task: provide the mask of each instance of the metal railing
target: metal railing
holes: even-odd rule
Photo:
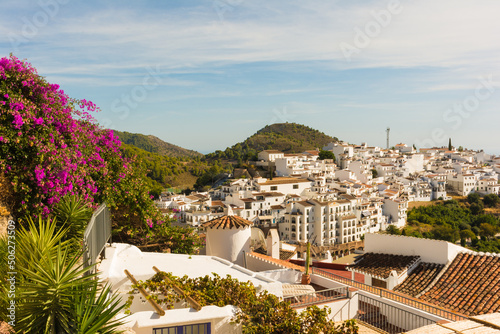
[[[346,278],[317,268],[310,268],[312,269],[311,273],[335,280],[348,285],[371,293],[415,308],[452,321],[466,320],[468,317],[462,314],[451,311],[422,301],[412,297],[403,295],[386,289],[375,287]]]
[[[104,249],[106,244],[111,237],[111,222],[109,209],[104,202],[99,208],[95,210],[84,233],[83,240],[83,263],[85,267],[94,266],[86,273],[94,273],[96,269],[94,265],[97,259]]]
[[[358,294],[359,304],[357,318],[362,321],[391,334],[396,333],[400,333],[436,323],[436,321],[381,301],[364,295]]]
[[[339,299],[348,298],[348,287],[342,287],[338,288],[335,288],[318,291],[287,297],[283,301],[290,302],[291,306],[295,308],[305,306],[313,305],[321,303],[324,303]]]

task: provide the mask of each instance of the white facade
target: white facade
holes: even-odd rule
[[[257,191],[262,192],[279,192],[285,194],[289,194],[300,195],[307,189],[311,187],[312,183],[311,181],[306,179],[290,178],[282,178],[278,177],[271,179],[263,179],[257,180],[255,185]]]
[[[237,228],[216,228],[208,227],[206,231],[206,252],[208,256],[216,256],[237,264],[243,267],[244,263],[244,252],[250,252],[250,246],[251,230],[248,225],[247,227]]]
[[[477,180],[477,176],[470,174],[457,174],[455,175],[448,175],[447,182],[452,188],[462,196],[466,196],[472,192],[476,189]]]
[[[346,154],[347,158],[352,158],[354,155],[354,147],[349,145],[336,143],[330,143],[322,148],[324,149],[322,150],[333,152],[336,158],[338,159],[340,155]]]
[[[259,160],[263,160],[265,162],[274,162],[276,159],[283,158],[284,154],[285,153],[275,150],[265,150],[258,153],[258,158]]]
[[[297,243],[310,241],[316,245],[332,245],[346,243],[360,240],[363,235],[368,232],[376,232],[380,230],[382,224],[385,220],[382,215],[381,202],[364,202],[358,205],[355,200],[339,200],[324,202],[313,200],[294,202],[287,205],[284,222],[279,225],[280,236],[282,240],[293,243]]]
[[[383,210],[383,214],[389,217],[389,223],[394,224],[399,228],[403,227],[406,223],[408,205],[407,201],[403,200],[399,198],[394,199],[386,198],[384,201]]]
[[[445,264],[454,259],[457,254],[463,252],[474,253],[470,250],[445,241],[411,237],[405,236],[385,234],[374,234],[370,233],[365,235],[365,253],[378,253],[411,256],[420,256],[422,261],[432,263]]]

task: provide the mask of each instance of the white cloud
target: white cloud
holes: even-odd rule
[[[293,1],[269,3],[261,1],[227,2],[236,4],[220,16],[211,5],[189,9],[161,10],[149,11],[145,7],[138,14],[135,9],[111,8],[81,13],[55,18],[35,36],[34,41],[42,40],[46,42],[36,46],[36,51],[26,44],[26,49],[43,58],[57,50],[60,56],[68,59],[68,64],[52,64],[51,73],[75,70],[70,60],[78,58],[86,63],[86,73],[116,72],[156,64],[166,68],[208,68],[219,65],[271,61],[277,62],[331,60],[333,68],[380,67],[410,67],[421,66],[444,67],[475,66],[493,61],[500,50],[500,25],[496,24],[500,5],[497,1],[472,2],[463,0],[424,1],[419,2],[401,1],[402,13],[392,16],[390,25],[381,28],[380,35],[371,39],[370,45],[360,50],[359,54],[353,55],[351,63],[345,61],[339,47],[341,42],[354,44],[355,28],[365,29],[366,24],[375,20],[370,13],[387,9],[387,1],[371,1],[364,5],[314,1],[303,2]],[[4,34],[3,43],[7,42]]]

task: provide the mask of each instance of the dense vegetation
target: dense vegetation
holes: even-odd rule
[[[75,196],[84,201],[88,207],[95,208],[104,201],[112,209],[114,228],[120,240],[136,244],[156,242],[164,244],[166,236],[186,235],[185,239],[174,237],[173,250],[194,252],[201,242],[190,230],[183,231],[170,227],[169,220],[161,214],[155,205],[149,192],[152,184],[147,178],[144,166],[123,156],[120,149],[121,143],[111,130],[101,129],[90,114],[99,110],[94,103],[84,100],[76,100],[68,97],[58,85],[49,83],[28,63],[12,57],[0,59],[0,164],[0,173],[8,180],[10,196],[7,200],[12,216],[21,223],[31,218],[48,217],[54,214],[58,203],[68,196]]]
[[[331,137],[319,131],[306,126],[294,123],[280,123],[276,124],[268,125],[254,134],[243,142],[235,144],[223,151],[218,151],[205,155],[209,159],[226,159],[240,161],[257,160],[257,155],[260,151],[268,149],[278,150],[287,153],[300,153],[309,150],[320,149],[329,143],[338,141],[337,137]]]
[[[232,321],[242,325],[243,333],[249,334],[294,333],[307,333],[354,334],[358,332],[358,328],[353,320],[344,323],[336,327],[333,321],[328,319],[329,308],[320,308],[316,306],[307,307],[305,311],[298,313],[290,307],[289,303],[282,301],[277,297],[265,291],[258,293],[256,289],[251,282],[241,282],[228,276],[224,279],[214,273],[214,277],[207,276],[196,278],[185,276],[181,278],[165,272],[160,272],[151,278],[132,287],[134,289],[142,287],[152,293],[151,298],[160,304],[168,308],[173,308],[174,303],[179,302],[181,298],[172,291],[172,284],[182,288],[184,293],[198,302],[201,306],[210,305],[222,306],[231,305],[240,308]],[[132,295],[126,304],[130,305],[134,297]]]
[[[408,223],[404,228],[400,230],[392,226],[387,231],[392,234],[400,234],[417,237],[444,240],[454,243],[460,240],[463,246],[468,246],[477,251],[491,252],[500,253],[500,240],[495,237],[497,233],[500,233],[500,222],[497,216],[485,211],[485,205],[497,210],[500,199],[496,194],[488,195],[481,199],[479,195],[474,193],[469,195],[466,200],[460,202],[456,200],[447,201],[429,206],[423,206],[409,210],[407,219]]]
[[[151,190],[151,194],[156,197],[166,188],[174,187],[183,190],[193,189],[202,190],[208,185],[211,185],[221,174],[232,170],[231,164],[227,163],[223,164],[219,160],[205,161],[199,158],[185,158],[181,159],[173,157],[165,156],[149,152],[128,144],[122,144],[121,149],[124,156],[133,160],[144,170],[149,181],[149,186]]]
[[[40,218],[35,223],[29,218],[26,228],[17,226],[12,220],[8,227],[8,235],[0,236],[0,319],[10,324],[17,333],[49,334],[64,333],[106,334],[116,333],[121,321],[113,319],[123,308],[116,294],[112,293],[108,285],[95,279],[96,275],[81,275],[91,269],[82,265],[80,259],[82,255],[81,248],[75,249],[72,245],[72,240],[65,239],[70,230],[69,226],[61,229],[57,227],[56,218],[44,220]],[[74,221],[77,217],[65,211],[66,219],[62,218],[63,223],[69,220]],[[15,235],[15,261],[11,260],[12,254],[12,239]],[[14,283],[15,290],[11,289]]]
[[[175,187],[185,189],[206,190],[225,173],[231,173],[235,167],[245,167],[245,161],[256,160],[258,152],[267,149],[276,149],[288,153],[293,152],[297,153],[322,147],[327,144],[338,139],[327,135],[304,125],[292,123],[268,125],[243,142],[229,147],[224,151],[218,151],[203,156],[196,152],[184,149],[162,141],[156,137],[116,131],[123,144],[121,149],[125,157],[134,158],[147,173],[147,177],[151,180],[149,185],[152,190],[152,194],[156,196],[165,188]],[[323,151],[322,158],[335,159],[332,153]]]
[[[162,156],[165,156],[179,158],[200,158],[203,156],[201,153],[183,148],[166,142],[154,136],[150,135],[146,135],[134,133],[124,132],[114,130],[114,134],[117,135],[122,143],[129,144],[151,153],[156,153]]]

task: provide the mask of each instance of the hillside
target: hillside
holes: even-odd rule
[[[145,171],[146,175],[153,183],[149,187],[155,189],[154,194],[161,192],[161,189],[173,187],[182,189],[193,188],[199,176],[202,176],[209,167],[207,163],[203,162],[198,159],[185,158],[181,160],[180,158],[171,157],[150,152],[129,144],[122,144],[121,150],[124,156],[133,159],[137,165]]]
[[[148,152],[154,153],[165,156],[179,158],[191,158],[200,157],[204,156],[200,153],[192,150],[185,149],[181,147],[168,143],[154,136],[150,135],[146,135],[134,133],[124,132],[113,130],[114,132],[119,138],[123,143],[132,145]]]
[[[229,147],[224,151],[217,151],[206,156],[209,159],[254,160],[259,152],[263,150],[270,149],[280,150],[285,153],[300,153],[309,150],[320,149],[328,143],[339,141],[336,137],[329,136],[319,131],[304,125],[293,123],[279,123],[268,125],[257,132],[253,135],[242,142]]]

